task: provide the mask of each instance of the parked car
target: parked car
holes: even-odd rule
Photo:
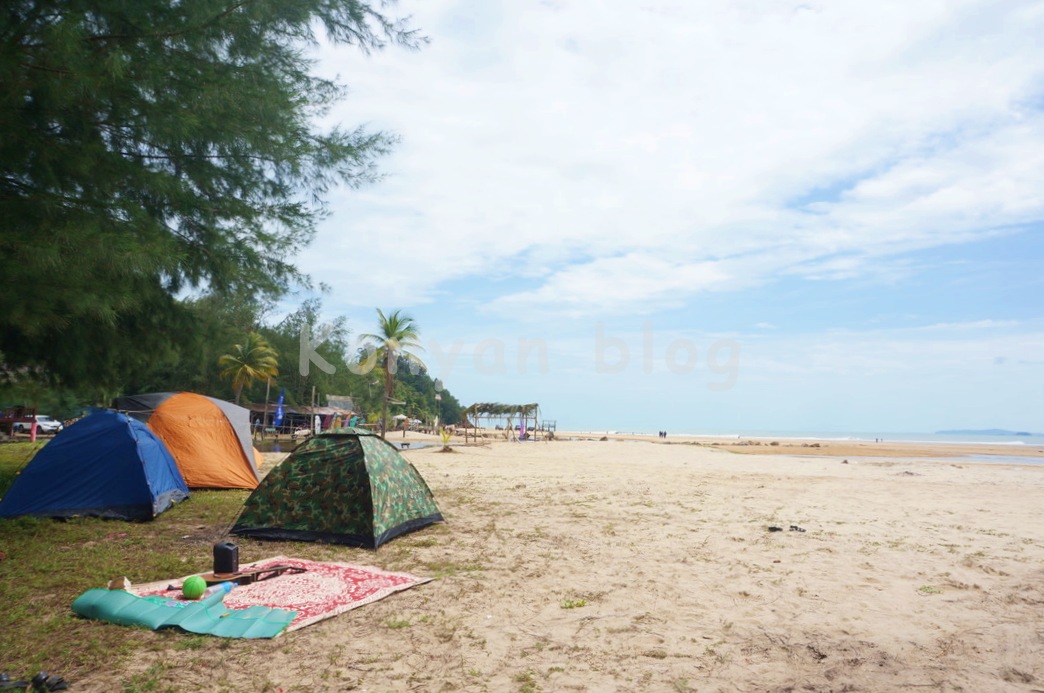
[[[37,432],[44,434],[55,434],[63,429],[63,423],[46,415],[36,415]],[[31,424],[27,422],[18,422],[13,425],[16,432],[22,432],[26,433],[30,432]]]

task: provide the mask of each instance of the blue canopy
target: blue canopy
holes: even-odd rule
[[[96,411],[63,431],[41,449],[16,478],[14,483],[0,502],[0,518],[27,515],[50,517],[96,516],[107,518],[132,520],[151,519],[190,494],[172,456],[161,441],[142,423],[123,414],[109,411]]]

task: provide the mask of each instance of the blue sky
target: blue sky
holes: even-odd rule
[[[322,298],[329,315],[346,315],[356,334],[374,329],[375,307],[406,310],[420,323],[428,367],[465,405],[475,401],[540,402],[543,415],[570,429],[717,432],[766,430],[903,431],[997,427],[1044,432],[1044,314],[1041,310],[1044,204],[1044,4],[1038,2],[604,2],[403,0],[393,7],[432,41],[418,52],[392,48],[367,56],[347,48],[322,48],[317,69],[348,84],[350,95],[327,116],[327,122],[397,132],[402,142],[380,165],[386,179],[364,189],[331,191],[330,215],[298,265],[332,290]]]

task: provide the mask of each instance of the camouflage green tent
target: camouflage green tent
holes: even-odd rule
[[[374,548],[397,536],[443,520],[432,493],[416,468],[389,443],[368,430],[341,427],[310,438],[295,449],[293,453],[263,479],[247,500],[231,533],[265,539],[315,541]]]

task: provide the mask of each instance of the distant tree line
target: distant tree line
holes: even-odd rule
[[[304,404],[328,394],[351,394],[371,413],[383,406],[381,389],[370,386],[375,376],[351,373],[346,319],[335,320],[333,335],[317,349],[337,368],[332,375],[316,369],[301,377],[297,362],[300,328],[319,319],[319,301],[307,301],[286,318],[273,323],[267,311],[294,287],[311,285],[294,263],[297,253],[311,242],[331,185],[359,186],[377,180],[376,163],[395,144],[397,135],[350,126],[317,127],[346,86],[314,74],[310,50],[323,40],[372,52],[390,44],[417,50],[426,42],[405,20],[389,16],[390,3],[359,0],[297,0],[290,2],[67,0],[10,0],[0,12],[0,278],[0,404],[34,404],[53,416],[66,416],[83,403],[104,403],[121,393],[184,389],[227,398],[257,399],[259,382],[255,377],[226,377],[249,352],[249,335],[263,336],[277,356],[278,385],[291,403]],[[391,398],[413,406],[419,418],[437,412],[434,398],[421,373],[394,381]],[[455,400],[443,392],[443,419],[456,417]]]
[[[349,395],[369,422],[377,422],[383,407],[386,370],[380,359],[370,358],[357,331],[354,339],[345,317],[323,320],[321,299],[306,299],[297,310],[277,321],[264,321],[264,311],[253,301],[223,301],[214,296],[184,300],[184,308],[192,317],[190,330],[174,339],[167,349],[156,350],[131,363],[118,377],[79,387],[65,387],[35,376],[31,371],[8,371],[0,385],[0,404],[37,404],[41,412],[64,418],[78,413],[85,405],[104,405],[120,394],[165,391],[190,391],[244,403],[264,401],[268,389],[272,403],[282,390],[289,406],[317,404],[325,407],[329,395]],[[456,398],[416,362],[402,356],[397,359],[391,399],[405,405],[393,405],[392,412],[427,422],[437,419],[451,425],[460,421],[461,405]],[[272,351],[272,383],[265,376],[239,380],[229,376],[227,357],[243,353],[235,348],[249,345],[260,338]],[[311,363],[307,376],[301,374],[300,361],[301,332],[321,326],[330,329],[322,332],[323,340],[312,345],[316,353],[334,368],[331,374]],[[369,361],[373,368],[363,369]]]

